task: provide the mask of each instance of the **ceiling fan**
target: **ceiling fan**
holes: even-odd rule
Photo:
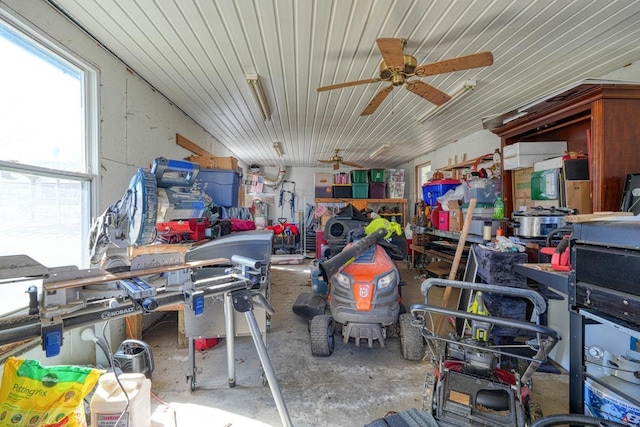
[[[347,166],[358,168],[362,168],[363,166],[352,162],[344,161],[342,156],[339,155],[340,149],[335,149],[333,154],[330,158],[325,160],[321,159],[317,160],[322,163],[333,163],[333,169],[337,171],[340,167],[340,164]]]
[[[448,94],[418,79],[408,80],[413,77],[424,77],[451,72],[487,66],[493,64],[493,56],[491,52],[483,52],[449,59],[425,65],[418,65],[415,57],[404,54],[405,39],[395,38],[378,38],[376,42],[383,59],[380,65],[380,77],[319,87],[318,92],[383,81],[388,81],[392,84],[385,87],[378,92],[362,112],[361,116],[371,115],[384,100],[395,86],[405,85],[408,90],[438,106],[443,104],[451,98]]]

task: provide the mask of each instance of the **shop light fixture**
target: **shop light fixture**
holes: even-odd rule
[[[246,80],[257,107],[262,117],[263,121],[270,121],[271,117],[271,110],[267,99],[259,78],[258,74],[254,73],[247,73],[246,76]]]
[[[465,80],[462,85],[461,85],[450,95],[451,97],[449,101],[439,106],[434,106],[423,115],[417,118],[417,123],[422,124],[426,121],[452,104],[458,99],[475,89],[477,83],[476,80]]]
[[[390,144],[384,144],[376,149],[375,151],[370,154],[370,159],[376,158],[378,156],[383,152],[390,148]]]
[[[282,148],[280,142],[274,142],[273,145],[274,149],[278,156],[279,157],[283,157],[284,152],[283,154]]]

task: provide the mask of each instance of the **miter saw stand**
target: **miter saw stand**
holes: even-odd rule
[[[253,312],[254,305],[262,307],[270,313],[274,310],[263,295],[251,290],[261,275],[261,262],[235,255],[231,257],[232,268],[228,269],[226,274],[196,281],[194,270],[201,267],[228,264],[229,260],[222,258],[190,262],[184,262],[179,253],[143,255],[134,258],[126,271],[108,271],[97,268],[91,269],[79,269],[74,266],[48,268],[25,255],[8,256],[0,257],[0,284],[42,280],[42,290],[39,298],[37,286],[28,286],[29,314],[0,319],[0,345],[41,337],[43,349],[47,357],[59,355],[63,340],[63,331],[141,313],[149,313],[161,307],[183,303],[185,310],[192,310],[196,316],[203,315],[206,297],[223,298],[238,311],[244,313],[257,351],[283,425],[288,426],[292,424]],[[233,354],[228,353],[228,379],[235,381],[235,365]],[[227,340],[233,349],[234,331],[233,322],[225,322]]]

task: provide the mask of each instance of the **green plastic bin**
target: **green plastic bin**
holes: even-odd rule
[[[352,186],[352,198],[364,199],[368,198],[369,188],[369,184],[367,183],[353,183]]]
[[[370,169],[369,172],[369,181],[372,182],[385,182],[385,176],[384,169]]]
[[[368,175],[367,177],[368,171],[366,170],[352,170],[351,172],[350,170],[351,178],[351,184],[356,183],[360,184],[364,183],[368,183]]]

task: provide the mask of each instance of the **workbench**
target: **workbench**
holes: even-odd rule
[[[638,325],[620,320],[594,309],[575,306],[575,300],[576,274],[575,270],[568,272],[554,271],[550,264],[523,264],[516,266],[516,270],[525,276],[562,294],[564,298],[560,306],[548,305],[550,326],[558,331],[562,339],[551,353],[552,359],[557,361],[557,357],[568,357],[568,366],[570,375],[569,384],[569,411],[574,414],[583,413],[584,409],[584,385],[587,378],[591,381],[617,393],[635,405],[640,405],[640,400],[637,396],[640,390],[639,386],[605,374],[601,366],[586,363],[585,347],[587,343],[585,339],[585,326],[597,324],[604,325],[635,339],[640,341],[640,329]]]
[[[412,243],[410,247],[413,251],[424,255],[435,260],[426,267],[427,274],[431,277],[447,278],[449,274],[451,265],[454,259],[460,234],[459,232],[452,232],[439,230],[431,228],[427,228],[424,234],[426,238],[425,244]],[[457,274],[461,276],[464,272],[468,255],[470,248],[468,244],[464,247]],[[477,243],[477,238],[482,236],[468,235],[467,242]],[[415,256],[412,262],[415,268]]]

